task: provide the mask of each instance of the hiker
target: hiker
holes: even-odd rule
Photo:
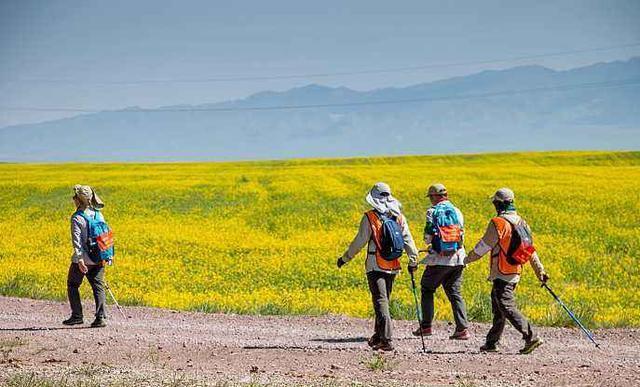
[[[432,323],[434,316],[434,293],[441,285],[451,305],[455,322],[455,330],[449,339],[454,340],[468,340],[470,337],[465,303],[461,294],[461,285],[464,266],[465,250],[463,245],[464,223],[463,215],[460,210],[453,205],[449,199],[447,189],[443,184],[438,183],[430,186],[427,193],[431,203],[426,213],[426,222],[424,230],[424,243],[429,246],[427,254],[423,261],[426,265],[421,281],[421,296],[422,320],[419,327],[412,333],[416,336],[432,336]],[[415,264],[409,266],[408,270],[412,273],[419,267]]]
[[[349,262],[367,245],[367,252],[365,264],[366,273],[375,313],[375,330],[373,335],[368,341],[369,346],[375,350],[392,351],[392,330],[389,303],[394,279],[401,269],[400,258],[404,250],[408,255],[410,264],[415,265],[418,252],[413,240],[406,218],[402,215],[400,202],[392,196],[390,187],[385,183],[379,182],[372,187],[365,200],[373,208],[366,212],[361,220],[358,232],[348,248],[337,261],[338,268]]]
[[[524,347],[520,350],[520,354],[529,354],[544,342],[536,335],[531,325],[517,308],[515,300],[515,291],[520,278],[523,264],[529,261],[538,279],[544,284],[549,279],[533,246],[530,228],[525,221],[516,212],[514,192],[508,188],[500,188],[491,198],[497,214],[489,223],[484,235],[464,261],[466,265],[477,260],[491,251],[489,281],[493,282],[491,295],[493,318],[493,324],[487,335],[485,344],[479,348],[484,352],[499,352],[498,345],[507,320],[521,333],[525,343]]]
[[[89,229],[88,219],[96,216],[96,211],[104,206],[103,202],[90,186],[82,185],[74,185],[73,190],[74,194],[73,199],[76,209],[71,218],[71,240],[73,248],[72,262],[68,271],[67,284],[67,291],[71,309],[71,317],[63,321],[63,325],[74,325],[83,324],[83,313],[80,295],[78,290],[85,276],[91,285],[95,302],[95,319],[90,326],[95,328],[106,326],[105,320],[106,316],[105,311],[106,298],[105,289],[105,261],[95,262],[89,257]]]

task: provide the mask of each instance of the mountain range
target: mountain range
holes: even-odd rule
[[[502,70],[490,70],[470,75],[405,87],[358,91],[343,87],[329,87],[313,84],[280,92],[264,91],[243,99],[213,104],[168,106],[155,109],[128,108],[120,110],[89,113],[53,121],[0,128],[0,160],[23,162],[86,161],[159,161],[280,159],[284,158],[457,153],[500,151],[578,149],[640,149],[640,57],[627,60],[597,64],[568,70],[558,71],[540,66],[523,66]]]

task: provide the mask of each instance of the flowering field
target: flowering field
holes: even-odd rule
[[[190,310],[269,314],[315,314],[330,313],[366,316],[373,314],[364,274],[364,255],[338,271],[334,264],[355,233],[365,205],[363,196],[375,181],[387,181],[402,203],[416,242],[422,241],[423,216],[427,206],[425,191],[431,182],[442,182],[449,188],[451,200],[466,214],[467,249],[480,237],[494,211],[488,197],[497,188],[508,185],[516,192],[518,209],[531,225],[541,258],[551,278],[550,284],[588,324],[600,326],[640,326],[640,153],[553,152],[535,153],[231,163],[0,165],[0,294],[37,298],[66,299],[66,273],[70,260],[69,217],[73,211],[71,187],[77,183],[93,185],[106,203],[104,214],[117,235],[116,264],[108,269],[107,278],[121,303]],[[569,322],[547,293],[537,286],[532,270],[526,267],[517,297],[525,314],[538,324],[563,325]],[[487,321],[491,318],[487,258],[466,268],[463,289],[472,320]],[[396,317],[412,319],[414,310],[408,274],[404,271],[395,282],[393,311]],[[450,310],[440,290],[437,300],[437,318],[450,319]],[[88,285],[83,285],[83,295],[90,296]]]

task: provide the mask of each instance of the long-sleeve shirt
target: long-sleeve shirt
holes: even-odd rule
[[[361,219],[359,229],[356,235],[346,251],[343,253],[342,260],[346,263],[353,259],[362,249],[366,244],[367,252],[365,267],[367,273],[374,271],[397,274],[399,270],[392,271],[381,269],[378,265],[376,259],[376,245],[373,239],[372,229],[368,218],[365,213]],[[403,217],[401,224],[404,243],[404,249],[409,258],[409,263],[413,265],[417,264],[418,251],[416,247],[406,219]]]
[[[481,239],[475,246],[472,252],[465,258],[464,263],[467,264],[476,261],[490,251],[491,253],[489,281],[499,279],[511,283],[518,283],[520,279],[520,274],[504,274],[499,271],[498,266],[498,262],[500,250],[499,241],[499,236],[498,231],[494,223],[490,221],[484,235]],[[537,254],[538,253],[534,253],[529,261],[537,277],[541,280],[544,273],[544,268]],[[513,224],[524,221],[514,210],[500,214]],[[525,221],[525,227],[529,228]]]
[[[73,249],[73,253],[71,259],[73,263],[78,263],[79,259],[82,259],[86,265],[95,265],[96,263],[90,259],[88,252],[88,227],[86,219],[79,215],[74,214],[71,219],[71,240]],[[85,210],[85,215],[92,217],[94,216],[94,211],[89,208]]]
[[[463,265],[466,254],[463,244],[452,256],[446,256],[442,255],[430,248],[425,258],[421,263],[424,263],[428,266],[459,266]],[[426,245],[430,245],[432,243],[434,236],[432,232],[433,228],[433,214],[435,210],[434,205],[426,211],[426,220],[423,238]],[[462,229],[464,229],[464,218],[462,212],[456,207],[454,207],[455,210]]]

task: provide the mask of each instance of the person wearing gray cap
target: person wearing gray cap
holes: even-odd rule
[[[379,182],[374,185],[366,196],[366,202],[373,208],[364,214],[361,219],[358,232],[346,251],[337,261],[338,269],[350,261],[367,245],[365,268],[372,299],[375,315],[374,335],[369,339],[368,343],[374,350],[393,351],[391,318],[389,307],[389,302],[395,277],[400,271],[400,257],[403,251],[408,255],[410,264],[415,266],[418,252],[409,229],[407,221],[401,211],[401,203],[391,195],[391,188],[385,183]]]
[[[443,184],[438,183],[430,186],[427,193],[431,204],[426,213],[426,222],[424,232],[424,243],[429,246],[426,258],[420,263],[425,263],[426,266],[421,279],[421,294],[422,320],[418,329],[412,333],[416,336],[432,336],[432,323],[434,316],[434,293],[441,285],[451,305],[456,327],[454,333],[448,337],[453,340],[468,340],[470,337],[465,303],[461,293],[461,285],[464,266],[465,250],[463,243],[464,227],[464,220],[462,212],[452,204],[448,197],[448,191]],[[410,265],[408,269],[411,273],[417,270],[417,265]]]
[[[500,188],[491,198],[497,214],[489,223],[484,235],[464,261],[466,265],[479,259],[487,253],[491,252],[489,280],[493,283],[491,295],[493,318],[493,324],[487,335],[485,344],[479,350],[486,352],[499,352],[498,344],[507,321],[522,334],[525,344],[519,353],[526,354],[530,353],[542,344],[543,340],[536,335],[531,325],[518,309],[515,300],[515,291],[520,278],[523,264],[530,262],[535,274],[543,284],[549,279],[533,246],[530,228],[522,217],[516,212],[514,192],[508,188]]]
[[[67,279],[67,292],[71,310],[71,317],[63,321],[63,325],[74,325],[83,324],[83,312],[79,289],[85,275],[92,288],[96,308],[95,319],[90,327],[105,327],[105,306],[106,302],[105,285],[105,267],[93,261],[89,256],[88,241],[89,232],[86,217],[95,217],[96,211],[104,207],[104,203],[91,187],[84,185],[74,185],[73,190],[73,199],[76,209],[71,219],[71,238],[73,249],[72,262],[69,269]]]

